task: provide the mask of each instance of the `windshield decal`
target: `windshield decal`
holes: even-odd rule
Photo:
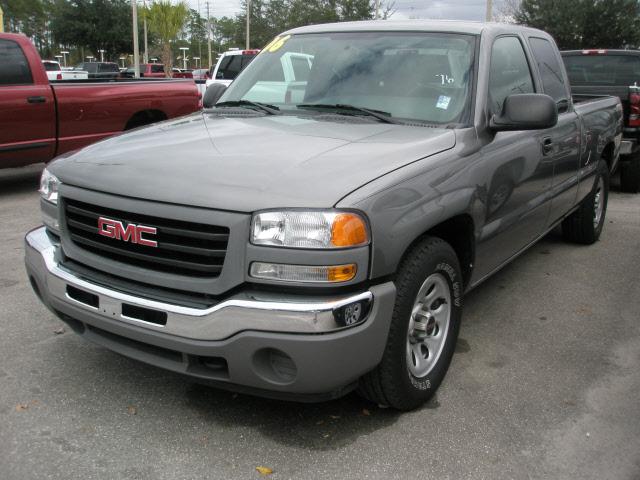
[[[443,95],[440,95],[438,99],[436,106],[436,108],[447,110],[451,99],[451,97]]]
[[[283,37],[276,37],[262,50],[270,53],[274,53],[278,51],[286,42],[291,36],[292,35],[287,35]]]

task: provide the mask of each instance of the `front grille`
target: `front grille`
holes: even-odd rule
[[[200,277],[216,277],[220,275],[225,258],[229,235],[229,229],[225,227],[162,218],[112,209],[64,198],[65,223],[70,240],[79,247],[97,255],[127,264],[151,270]],[[157,242],[157,247],[148,246],[107,237],[98,233],[98,217],[104,217],[121,222],[125,227],[132,223],[156,228],[157,233],[151,237]]]

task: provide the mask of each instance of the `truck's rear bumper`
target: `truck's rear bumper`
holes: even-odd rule
[[[381,359],[387,337],[395,295],[395,286],[390,282],[374,286],[363,292],[335,297],[315,297],[279,294],[275,302],[273,295],[261,297],[255,293],[237,295],[206,309],[197,309],[148,299],[93,283],[60,266],[58,259],[61,253],[58,245],[41,226],[26,235],[25,262],[30,281],[41,300],[77,333],[96,343],[129,357],[226,388],[251,392],[272,397],[314,400],[338,396],[350,390],[360,376],[373,368]],[[356,326],[340,328],[334,317],[334,312],[355,302],[368,302],[366,320]]]

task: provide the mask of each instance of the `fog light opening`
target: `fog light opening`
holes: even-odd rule
[[[255,371],[261,377],[271,383],[280,384],[290,384],[296,379],[297,373],[297,366],[291,357],[283,351],[272,348],[264,348],[259,350],[254,354],[253,361]]]
[[[334,317],[338,324],[345,327],[351,327],[359,324],[365,321],[369,312],[370,302],[368,301],[356,301],[340,307],[333,311]]]

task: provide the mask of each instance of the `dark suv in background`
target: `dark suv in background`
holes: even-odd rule
[[[120,77],[120,71],[118,65],[112,62],[86,62],[78,65],[75,69],[87,71],[89,79],[115,79]]]

